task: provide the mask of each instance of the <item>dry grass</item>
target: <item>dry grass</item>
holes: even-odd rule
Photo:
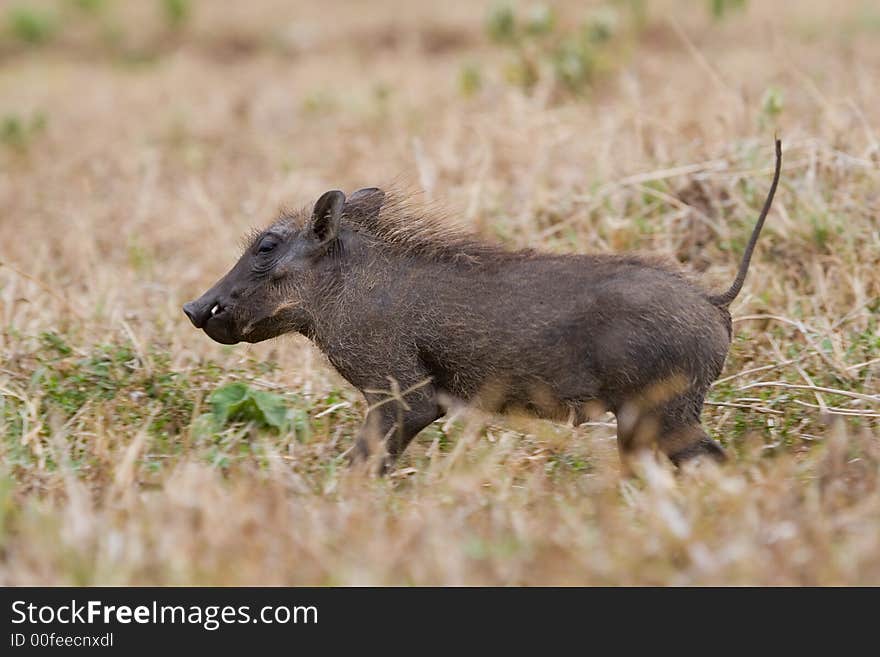
[[[83,18],[42,45],[23,44],[5,33],[0,42],[0,168],[0,584],[880,584],[880,127],[880,19],[868,2],[804,1],[790,14],[781,3],[751,2],[748,11],[715,23],[691,2],[649,1],[648,25],[610,61],[585,97],[561,96],[543,82],[528,96],[500,76],[506,54],[483,35],[484,8],[465,1],[314,4],[267,1],[242,3],[193,2],[190,21],[169,29],[150,2],[128,3],[105,20],[128,28],[122,48]],[[535,421],[461,416],[423,431],[391,478],[367,479],[345,470],[340,457],[350,444],[365,405],[302,337],[224,349],[191,328],[178,308],[225,272],[247,227],[268,222],[281,204],[301,205],[329,188],[351,189],[397,181],[419,186],[488,238],[553,250],[641,250],[674,255],[719,290],[730,281],[769,181],[774,130],[786,144],[784,177],[743,293],[733,307],[736,335],[724,376],[710,396],[705,425],[737,458],[721,469],[706,465],[675,477],[667,465],[646,459],[637,478],[623,479],[608,423],[574,429]],[[211,391],[233,379],[285,395],[296,428],[281,435],[242,422],[207,431],[198,424]],[[468,61],[483,70],[483,88],[465,98],[456,80]],[[555,3],[563,22],[576,22],[587,11],[580,3]]]

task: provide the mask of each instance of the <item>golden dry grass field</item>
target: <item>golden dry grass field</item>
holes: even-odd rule
[[[835,0],[723,2],[672,0],[520,3],[512,11],[464,0],[371,2],[14,0],[0,6],[0,584],[577,585],[880,585],[880,7],[872,1]],[[249,227],[267,224],[282,206],[306,206],[326,190],[393,184],[413,188],[486,239],[556,252],[643,251],[675,258],[713,290],[729,285],[770,183],[775,132],[784,140],[783,178],[742,294],[732,306],[735,337],[722,378],[710,392],[704,424],[733,457],[725,466],[702,464],[677,474],[666,461],[644,458],[635,477],[622,476],[611,418],[576,428],[539,421],[465,413],[436,422],[418,436],[390,476],[380,479],[349,471],[344,463],[366,405],[304,337],[285,337],[253,346],[220,346],[192,327],[179,308],[229,270]],[[235,382],[264,393],[283,422],[250,411],[217,419],[211,400],[216,390]]]

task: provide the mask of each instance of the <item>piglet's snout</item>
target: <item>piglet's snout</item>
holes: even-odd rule
[[[186,303],[183,307],[184,312],[196,328],[202,329],[210,318],[222,314],[224,307],[218,300],[207,300],[200,299]]]

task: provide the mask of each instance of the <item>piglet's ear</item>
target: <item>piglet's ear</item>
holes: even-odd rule
[[[372,187],[361,189],[353,193],[347,200],[345,206],[345,212],[350,215],[358,215],[370,217],[374,217],[378,215],[385,200],[385,193],[379,188]]]
[[[327,242],[335,239],[338,234],[340,220],[343,212],[345,201],[345,194],[338,190],[332,190],[323,194],[315,204],[311,220],[311,230],[321,242]]]

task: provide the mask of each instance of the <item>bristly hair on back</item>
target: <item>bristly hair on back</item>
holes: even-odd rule
[[[419,194],[392,189],[386,192],[379,213],[360,211],[358,201],[346,202],[343,218],[344,224],[383,247],[405,256],[430,258],[441,260],[479,263],[488,258],[497,259],[532,254],[531,250],[511,250],[484,240],[452,218],[449,212],[434,202],[423,201]],[[283,209],[275,224],[288,223],[301,228],[309,221],[311,211],[305,208],[299,211]],[[264,231],[256,231],[248,237],[251,244]]]
[[[354,199],[346,204],[342,220],[346,226],[370,240],[376,247],[387,249],[401,256],[429,258],[442,261],[476,265],[497,263],[524,258],[545,257],[565,258],[585,256],[575,253],[543,254],[530,248],[513,249],[483,239],[454,219],[444,207],[434,202],[424,201],[418,193],[404,192],[394,187],[384,195],[379,213],[369,210]],[[700,284],[691,273],[684,270],[667,256],[642,253],[624,253],[620,254],[589,254],[593,259],[656,269],[685,280],[699,288]],[[244,241],[245,249],[251,248],[268,229],[286,224],[295,230],[303,229],[310,220],[312,211],[310,206],[295,210],[287,207],[280,210],[278,217],[269,228],[251,230]]]
[[[525,255],[531,251],[514,251],[482,239],[451,216],[449,212],[437,203],[424,201],[416,195],[393,189],[386,193],[379,214],[358,212],[355,205],[345,216],[349,226],[376,239],[383,245],[401,254],[416,257],[420,256],[441,260],[458,260],[479,262],[486,258],[493,259]]]

